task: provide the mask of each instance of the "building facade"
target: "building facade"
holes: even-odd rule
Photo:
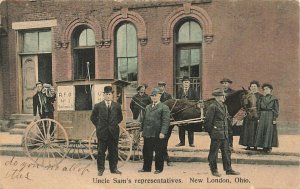
[[[262,83],[267,82],[272,83],[274,87],[274,94],[280,99],[280,121],[285,123],[298,125],[300,120],[299,70],[299,5],[298,1],[226,0],[147,1],[77,0],[10,0],[1,2],[0,11],[1,18],[0,53],[0,66],[1,70],[0,81],[0,119],[8,119],[11,114],[23,113],[28,114],[32,113],[32,96],[35,91],[35,82],[39,80],[55,85],[63,81],[81,81],[99,79],[121,79],[131,83],[127,90],[128,104],[137,86],[142,83],[147,83],[150,89],[163,79],[167,84],[167,91],[174,96],[183,76],[190,76],[193,87],[198,91],[202,99],[209,99],[213,89],[220,86],[219,82],[224,76],[233,80],[232,88],[237,89],[246,88],[251,80],[255,79]],[[75,110],[92,110],[92,103],[85,101],[86,94],[91,92],[88,86],[83,84],[75,88]]]

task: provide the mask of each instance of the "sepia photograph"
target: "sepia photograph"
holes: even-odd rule
[[[0,189],[200,189],[300,189],[300,0],[0,0]]]

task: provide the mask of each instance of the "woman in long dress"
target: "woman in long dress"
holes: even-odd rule
[[[262,147],[265,152],[269,153],[272,151],[272,147],[278,147],[279,143],[278,142],[277,123],[276,121],[278,117],[279,113],[279,103],[277,98],[271,94],[273,90],[273,86],[270,84],[263,84],[262,87],[264,94],[265,95],[261,97],[258,102],[258,115],[259,119],[257,132],[257,136],[255,146],[258,147]]]
[[[239,144],[247,147],[246,150],[250,150],[252,146],[256,151],[255,143],[258,121],[257,107],[257,103],[262,94],[258,92],[258,87],[259,89],[260,85],[258,81],[254,80],[250,82],[249,89],[250,90],[248,94],[245,98],[245,103],[244,103],[247,115],[244,117],[243,124],[243,130],[240,137]]]

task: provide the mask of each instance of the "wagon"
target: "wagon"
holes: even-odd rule
[[[56,119],[41,119],[33,122],[27,127],[23,137],[24,145],[24,149],[29,158],[37,164],[41,166],[55,166],[62,162],[65,158],[80,159],[91,157],[94,161],[97,157],[97,141],[95,129],[90,120],[91,111],[94,105],[102,100],[102,94],[105,85],[112,85],[114,92],[114,101],[117,101],[122,104],[122,111],[124,119],[119,126],[120,127],[119,146],[119,154],[120,166],[130,159],[133,149],[134,153],[140,150],[139,127],[139,123],[134,122],[126,123],[126,97],[123,89],[130,83],[120,80],[95,80],[91,81],[69,81],[57,82],[57,97],[56,104],[57,110],[55,116]],[[138,139],[138,148],[132,143]]]

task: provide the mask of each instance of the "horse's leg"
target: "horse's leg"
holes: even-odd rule
[[[168,142],[172,133],[172,131],[174,127],[175,126],[169,126],[169,128],[167,134],[166,134],[164,139],[162,140],[164,140],[163,149],[163,155],[164,159],[167,163],[168,166],[172,165],[170,164],[170,160],[167,149],[168,145]]]

